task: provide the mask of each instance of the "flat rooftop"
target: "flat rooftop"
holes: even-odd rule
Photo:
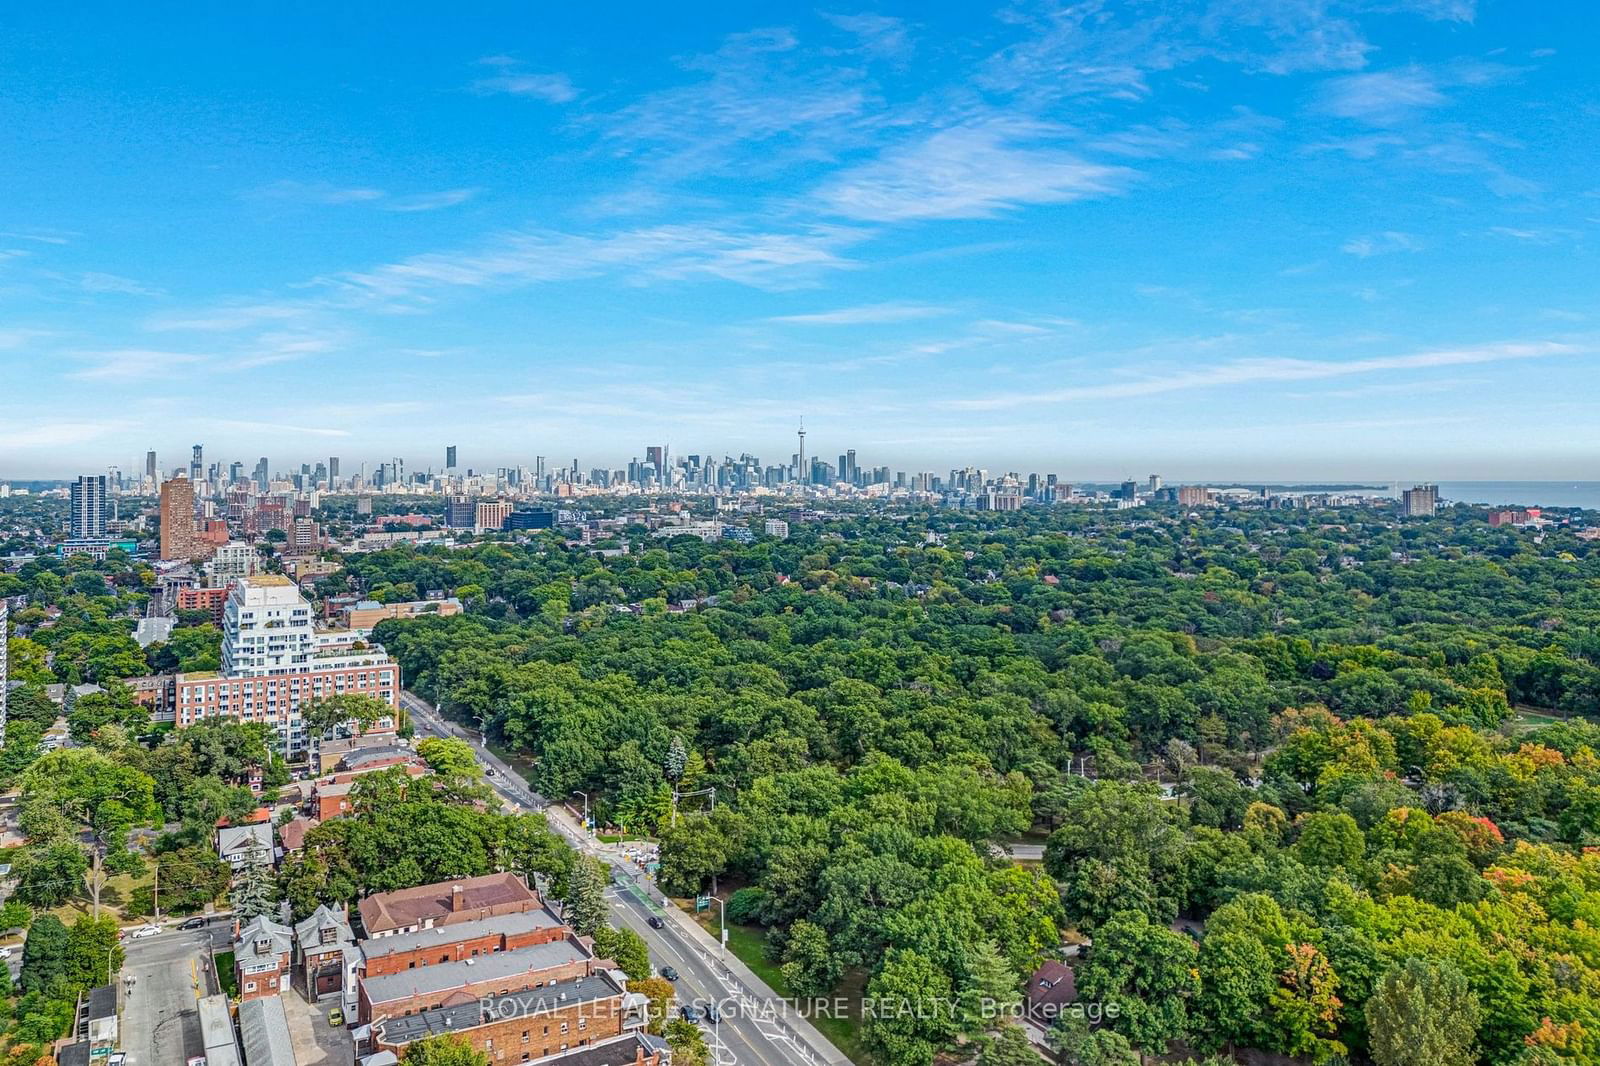
[[[390,975],[364,978],[363,985],[367,999],[376,1007],[385,1003],[438,994],[482,982],[507,980],[537,973],[555,967],[587,960],[593,957],[572,939],[529,946],[506,952],[495,952],[458,961],[424,966]]]
[[[622,996],[625,990],[604,971],[593,975],[557,983],[526,992],[518,992],[484,1002],[473,1002],[394,1017],[375,1023],[374,1031],[385,1044],[406,1044],[441,1033],[459,1033],[491,1022],[520,1017],[531,1017],[586,1003],[595,1003]]]

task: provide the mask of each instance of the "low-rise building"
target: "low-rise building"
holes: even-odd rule
[[[392,619],[408,619],[431,616],[448,617],[462,613],[463,607],[459,599],[453,598],[431,599],[390,603],[380,603],[374,600],[362,600],[343,608],[338,617],[339,624],[344,628],[361,633],[368,633],[382,621]]]
[[[520,990],[382,1019],[372,1025],[373,1050],[401,1052],[417,1040],[444,1033],[453,1033],[494,1062],[528,1062],[597,1045],[606,1045],[630,1031],[642,1031],[647,1021],[647,1007],[635,1003],[609,971],[601,970],[588,975],[547,983],[538,988]]]
[[[544,907],[543,899],[514,872],[501,872],[450,882],[444,882],[369,895],[359,902],[358,909],[364,937],[374,938],[474,920],[479,918],[538,910]]]
[[[294,932],[262,915],[251,919],[240,929],[233,946],[238,991],[241,1000],[278,995],[289,979]]]
[[[238,1010],[238,1023],[240,1040],[244,1051],[245,1066],[297,1066],[286,1010],[280,996],[260,996],[241,1000]]]
[[[323,905],[294,927],[296,973],[308,999],[313,1002],[336,995],[345,1003],[353,1000],[361,972],[362,956],[344,911]]]
[[[270,866],[274,863],[274,834],[268,811],[269,818],[242,825],[228,825],[219,827],[217,831],[217,850],[219,859],[227,863],[236,871],[250,864]]]
[[[566,939],[569,931],[559,918],[547,908],[499,915],[371,939],[363,942],[362,973],[368,977],[385,976],[432,965],[439,965]]]
[[[384,975],[364,977],[359,984],[357,1020],[364,1025],[387,1018],[473,1002],[492,997],[529,992],[555,983],[572,981],[601,971],[590,948],[574,935],[570,934],[563,939],[502,952],[477,955],[457,961],[442,962]]]

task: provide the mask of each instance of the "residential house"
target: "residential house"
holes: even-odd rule
[[[1074,970],[1059,960],[1046,960],[1030,977],[1026,991],[1027,1015],[1029,1020],[1047,1031],[1076,998]]]
[[[256,813],[268,817],[242,825],[222,825],[217,830],[217,856],[237,871],[253,861],[256,865],[272,865],[274,861],[274,831],[270,819],[270,813],[264,809]]]
[[[362,955],[343,909],[334,909],[322,904],[308,917],[295,925],[296,973],[309,999],[314,1002],[330,996],[339,996],[342,1002],[353,1001],[361,968]]]
[[[240,1000],[279,994],[290,978],[293,931],[263,916],[254,917],[238,931],[233,947]]]

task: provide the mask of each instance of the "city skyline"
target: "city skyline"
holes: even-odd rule
[[[554,450],[620,463],[619,439],[668,441],[674,450],[787,457],[802,413],[816,453],[847,445],[896,466],[1050,469],[1109,479],[1155,469],[1181,479],[1580,478],[1592,472],[1600,440],[1582,396],[1600,391],[1593,279],[1600,127],[1585,61],[1597,29],[1579,4],[1525,11],[1468,0],[1273,5],[1237,0],[1202,13],[1180,6],[1145,24],[1130,4],[924,12],[786,9],[767,18],[654,10],[545,12],[536,27],[514,8],[442,28],[400,11],[381,40],[353,13],[324,13],[315,26],[227,11],[167,22],[109,6],[6,12],[0,149],[13,164],[0,182],[0,373],[7,395],[0,478],[64,477],[132,462],[152,445],[173,464],[194,439],[215,455],[404,454],[422,426],[489,468]]]

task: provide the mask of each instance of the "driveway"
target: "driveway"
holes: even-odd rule
[[[197,1011],[198,995],[214,992],[213,979],[201,962],[209,959],[208,937],[202,932],[170,932],[124,943],[126,959],[122,974],[134,978],[132,990],[125,995],[121,1025],[122,1043],[129,1056],[129,1066],[172,1066],[204,1052]]]
[[[291,989],[281,994],[294,1049],[297,1066],[354,1066],[354,1046],[349,1029],[343,1026],[333,1027],[328,1024],[327,1013],[337,1005],[337,998],[330,998],[322,1007],[307,1003],[297,990]]]

